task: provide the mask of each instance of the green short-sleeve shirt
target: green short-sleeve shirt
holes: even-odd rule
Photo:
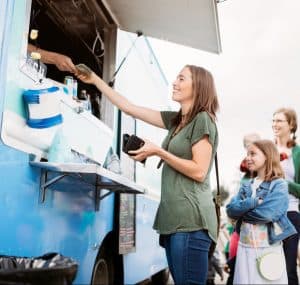
[[[166,128],[169,130],[168,134],[162,144],[162,147],[177,156],[186,159],[192,159],[192,146],[207,134],[209,141],[212,146],[212,156],[207,176],[203,182],[198,182],[188,177],[174,169],[165,162],[162,170],[161,195],[161,199],[154,223],[154,229],[161,234],[169,234],[177,232],[188,232],[203,229],[207,230],[211,238],[216,242],[217,236],[217,220],[209,178],[218,142],[218,135],[217,128],[215,123],[206,112],[201,112],[197,114],[193,120],[182,129],[170,140],[171,135],[176,127],[172,125],[172,119],[178,113],[166,111],[161,113],[162,119]]]

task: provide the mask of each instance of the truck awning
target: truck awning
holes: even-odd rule
[[[140,30],[144,35],[172,42],[215,53],[221,53],[221,47],[218,22],[217,7],[216,0],[124,0],[102,0],[102,2],[120,29],[134,33]]]

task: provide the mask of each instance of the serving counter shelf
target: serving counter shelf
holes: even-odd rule
[[[100,207],[100,201],[112,193],[143,194],[145,193],[145,188],[126,178],[118,174],[112,172],[96,164],[86,163],[88,164],[80,163],[59,163],[41,162],[31,161],[30,165],[36,168],[40,168],[42,172],[40,187],[40,202],[43,203],[46,197],[46,191],[53,185],[58,183],[66,178],[73,179],[76,184],[76,179],[79,180],[90,187],[94,188],[95,207],[95,211],[98,211]]]

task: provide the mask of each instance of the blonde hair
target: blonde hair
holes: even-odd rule
[[[255,133],[249,133],[245,135],[244,134],[243,140],[243,144],[244,148],[248,148],[246,147],[254,141],[262,139],[261,138],[259,134]]]
[[[295,111],[291,108],[280,108],[274,112],[273,115],[280,113],[283,113],[288,123],[291,128],[291,132],[292,136],[287,143],[287,147],[289,148],[293,147],[297,144],[296,141],[296,136],[295,134],[297,130],[297,115]]]
[[[280,155],[277,149],[275,144],[270,140],[257,140],[251,143],[251,144],[255,146],[262,151],[266,158],[265,165],[265,175],[264,180],[267,181],[271,181],[277,178],[284,178],[284,172],[280,164]]]

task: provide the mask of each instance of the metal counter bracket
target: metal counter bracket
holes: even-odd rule
[[[95,187],[95,211],[99,211],[100,205],[100,201],[106,197],[114,192],[136,194],[141,194],[145,193],[145,189],[132,181],[118,174],[116,174],[95,164],[74,164],[62,163],[34,162],[30,162],[31,166],[37,167],[41,169],[40,194],[39,200],[41,204],[45,202],[47,188],[61,180],[66,177],[78,177],[84,182],[94,187]],[[95,182],[91,183],[92,182],[86,180],[84,176],[88,174],[94,174],[96,178],[95,177]],[[48,180],[48,174],[50,171],[53,176],[55,173],[54,177]],[[105,194],[101,195],[103,189],[109,190]]]

